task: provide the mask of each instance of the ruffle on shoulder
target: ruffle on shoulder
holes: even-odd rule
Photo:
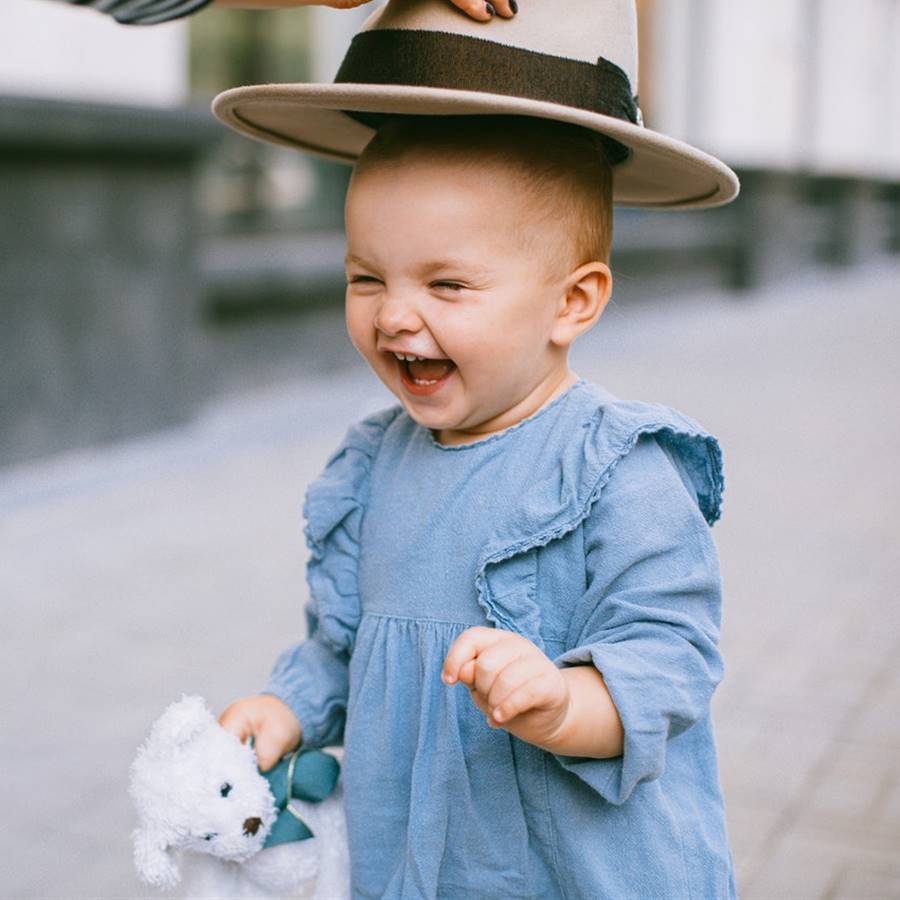
[[[583,485],[588,511],[608,481],[618,461],[632,450],[641,436],[651,433],[677,462],[677,466],[689,480],[699,508],[710,527],[720,518],[724,488],[722,452],[718,441],[695,421],[681,412],[660,404],[617,401],[598,410],[596,418],[589,429],[590,438],[586,443],[586,457],[592,456]]]
[[[304,530],[310,557],[307,567],[307,579],[310,590],[310,602],[307,608],[311,628],[317,628],[320,640],[337,653],[351,651],[360,616],[360,605],[358,583],[358,562],[361,525],[369,494],[371,466],[381,444],[385,430],[403,408],[396,405],[371,415],[350,428],[341,444],[328,460],[322,473],[307,489],[303,510],[307,523]]]
[[[720,518],[724,485],[722,454],[718,441],[690,417],[662,404],[620,400],[597,386],[585,382],[571,389],[583,391],[578,400],[563,407],[553,427],[558,434],[569,435],[561,447],[558,441],[547,441],[530,463],[531,475],[521,494],[521,506],[504,519],[507,524],[490,537],[482,553],[475,580],[480,604],[490,622],[498,627],[515,630],[542,647],[540,609],[535,597],[536,549],[568,534],[587,518],[620,461],[633,449],[642,435],[654,434],[685,482],[709,526]]]

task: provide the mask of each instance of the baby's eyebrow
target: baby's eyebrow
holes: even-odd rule
[[[351,263],[356,263],[363,266],[367,266],[368,264],[365,260],[358,256],[352,253],[348,252],[345,257],[344,261],[345,265],[349,265]]]
[[[484,275],[489,274],[492,270],[471,260],[452,258],[444,258],[423,263],[419,267],[419,275],[426,276],[441,271],[454,270],[476,275]]]

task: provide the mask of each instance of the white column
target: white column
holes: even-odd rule
[[[310,19],[313,36],[312,47],[312,64],[310,70],[310,77],[313,82],[332,82],[352,38],[361,24],[381,4],[371,3],[352,10],[341,10],[316,6],[309,9]]]
[[[900,180],[900,0],[892,0],[892,8],[889,26],[886,31],[886,38],[889,44],[888,57],[886,68],[883,99],[879,112],[884,128],[884,139],[881,152],[883,168],[886,176],[894,180]]]
[[[734,164],[781,169],[808,169],[822,173],[895,178],[900,174],[900,0],[752,0],[654,0],[652,84],[653,116],[648,125],[717,153]]]
[[[705,84],[696,86],[698,97],[703,103],[696,141],[736,164],[782,169],[794,167],[798,163],[797,124],[801,111],[804,64],[804,3],[800,0],[759,0],[737,3],[732,0],[707,0],[706,9],[709,19],[705,27],[706,47],[695,49],[706,57]]]
[[[689,58],[691,42],[690,37],[690,0],[653,0],[648,8],[652,16],[650,45],[647,49],[654,54],[649,70],[653,84],[639,85],[639,93],[646,93],[649,116],[647,120],[647,126],[681,140],[689,140]]]
[[[802,100],[804,32],[804,0],[755,0],[751,3],[737,3],[732,0],[657,0],[653,5],[653,105],[652,127],[694,143],[739,165],[790,168],[798,164],[797,123]]]
[[[891,26],[893,0],[854,0],[853,4],[841,0],[821,0],[820,38],[816,60],[815,133],[810,149],[810,167],[817,171],[850,175],[880,175],[883,167],[882,150],[888,125],[884,118],[886,96],[889,92],[888,69],[892,41]]]
[[[0,94],[159,106],[172,106],[182,103],[187,95],[187,30],[183,21],[154,26],[124,26],[92,10],[44,0],[2,0],[2,25],[0,29]]]

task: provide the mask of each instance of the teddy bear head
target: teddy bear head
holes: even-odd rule
[[[138,813],[139,825],[134,834],[135,862],[139,873],[147,883],[166,888],[173,887],[180,879],[176,851],[187,850],[243,863],[261,849],[278,814],[266,779],[258,773],[255,751],[219,725],[201,697],[185,696],[167,708],[155,724],[131,767],[130,792]]]

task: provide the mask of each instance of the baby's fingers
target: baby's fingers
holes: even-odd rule
[[[219,717],[218,723],[226,730],[236,735],[242,743],[253,735],[253,724],[252,719],[245,709],[241,701],[237,701],[226,708]]]
[[[450,647],[444,662],[442,673],[442,680],[447,684],[453,684],[460,680],[470,685],[474,675],[474,668],[465,665],[476,659],[480,653],[499,642],[508,639],[510,632],[497,629],[476,626],[467,629],[458,636]]]
[[[476,679],[476,686],[480,689],[487,702],[488,709],[492,711],[502,705],[516,690],[536,677],[541,676],[547,677],[546,667],[542,665],[542,661],[532,655],[525,655],[510,659],[502,665],[483,689]]]
[[[507,722],[524,713],[536,707],[546,706],[551,700],[550,693],[547,689],[547,681],[543,673],[539,673],[515,688],[497,705],[488,704],[489,708],[493,706],[490,716],[495,723]]]
[[[264,725],[255,738],[254,744],[260,771],[266,772],[275,766],[284,754],[293,749],[292,742],[288,736],[275,727]]]
[[[302,728],[295,714],[283,701],[273,695],[256,695],[238,700],[225,709],[219,718],[219,724],[245,742],[252,736],[260,770],[266,771],[274,766],[284,754],[294,749],[302,740]]]

